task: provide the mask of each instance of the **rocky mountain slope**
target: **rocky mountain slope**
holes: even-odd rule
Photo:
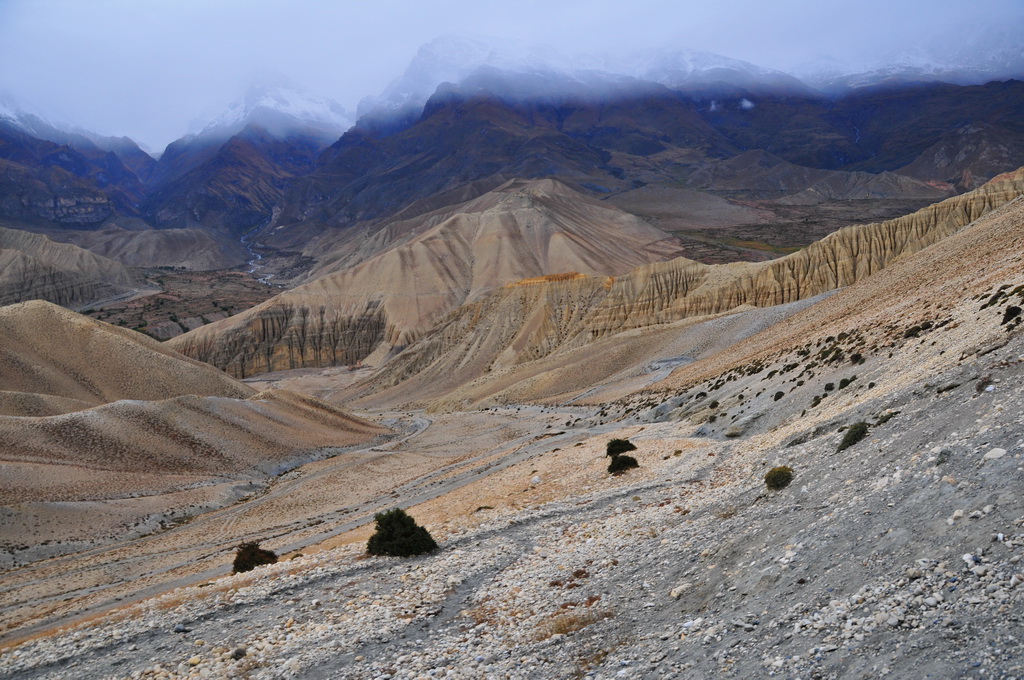
[[[679,251],[672,238],[635,217],[585,197],[554,181],[511,182],[471,201],[391,225],[393,247],[360,264],[293,289],[243,313],[172,339],[171,347],[241,376],[283,368],[355,364],[375,352],[383,358],[412,342],[453,310],[500,286],[523,278],[573,271],[604,275],[621,274],[642,263],[663,260]]]
[[[4,519],[1,539],[7,551],[27,551],[30,560],[42,554],[59,554],[84,547],[75,540],[92,532],[106,540],[147,530],[149,520],[173,510],[186,516],[199,507],[210,508],[235,499],[276,473],[316,455],[312,450],[356,444],[381,434],[384,430],[315,399],[282,390],[259,393],[207,365],[182,356],[141,334],[92,320],[47,302],[34,301],[0,307],[0,463],[5,481],[0,497]],[[94,523],[83,529],[80,513],[95,509]]]
[[[1024,506],[1021,491],[1024,342],[1020,309],[1024,304],[1024,206],[1017,197],[949,235],[713,356],[683,365],[661,383],[571,420],[545,438],[513,444],[521,458],[485,457],[477,481],[409,508],[442,544],[438,552],[410,560],[365,556],[366,528],[338,537],[317,552],[175,592],[20,645],[0,656],[3,672],[22,678],[99,676],[180,677],[247,675],[260,678],[471,677],[865,677],[1018,677],[1022,667],[1014,642],[1024,633]],[[636,443],[640,468],[617,477],[606,474],[605,442],[622,435]],[[779,463],[794,468],[793,484],[775,492],[766,488],[763,474]],[[867,436],[841,449],[840,443],[859,421],[867,426]],[[285,552],[287,537],[266,544]]]
[[[764,308],[805,300],[870,277],[901,258],[938,242],[981,216],[1024,193],[1024,173],[1020,171],[1003,176],[976,191],[937,204],[906,217],[877,224],[848,227],[799,252],[768,262],[709,266],[683,259],[645,265],[623,276],[595,277],[578,274],[529,278],[467,303],[392,359],[364,387],[363,394],[374,394],[374,404],[386,398],[430,400],[451,392],[457,404],[493,398],[516,400],[549,397],[563,393],[561,378],[575,384],[568,372],[557,370],[558,358],[548,363],[532,363],[556,353],[577,351],[589,381],[623,369],[622,361],[609,361],[609,343],[584,349],[596,341],[635,328],[648,330],[660,324],[721,314],[750,307]],[[219,365],[216,351],[204,354],[177,343],[184,352]],[[630,366],[644,362],[643,355],[633,346]],[[286,334],[279,344],[294,348],[297,343]],[[513,388],[522,380],[529,387]],[[316,318],[311,310],[305,317]]]
[[[142,279],[118,262],[73,245],[55,242],[42,235],[20,230],[0,227],[0,305],[35,299],[46,300],[61,305],[81,307],[99,300],[133,293],[144,286]]]
[[[254,394],[252,390],[205,364],[183,357],[160,343],[136,332],[95,321],[44,301],[32,301],[0,307],[0,350],[4,359],[0,372],[0,387],[3,391],[44,394],[98,405],[118,400],[160,400],[189,394],[230,398],[245,398]]]

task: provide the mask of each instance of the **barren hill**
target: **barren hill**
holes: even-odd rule
[[[216,270],[240,265],[246,261],[247,254],[242,244],[218,233],[205,231],[198,228],[129,230],[112,225],[100,230],[77,231],[65,230],[52,236],[86,249],[97,254],[132,267],[182,267],[193,270]]]
[[[220,549],[220,569],[209,580],[28,641],[0,657],[0,670],[14,677],[203,676],[257,675],[269,678],[361,678],[402,675],[533,678],[625,677],[950,678],[1020,677],[1019,639],[1024,633],[1024,505],[1020,477],[1024,448],[1024,316],[1024,199],[1018,196],[927,247],[895,258],[887,267],[776,323],[731,348],[685,365],[655,388],[591,407],[518,405],[453,414],[469,428],[502,430],[512,417],[538,423],[543,436],[497,438],[463,448],[466,429],[431,426],[403,452],[407,462],[426,446],[458,451],[468,483],[436,496],[398,485],[380,501],[403,506],[437,538],[441,549],[413,559],[367,556],[370,514],[359,521],[319,508],[322,532],[357,527],[296,554],[293,540],[306,529],[288,527],[265,543],[292,558],[242,575],[226,576],[231,551]],[[40,589],[39,572],[10,574],[27,613],[38,593],[73,599],[52,606],[70,613],[89,581],[83,569],[73,573],[81,591]],[[640,467],[618,476],[607,473],[606,444],[611,437],[631,438]],[[187,548],[235,519],[201,517],[179,530],[177,548]],[[764,475],[781,464],[792,468],[792,484],[769,489]],[[132,582],[110,590],[121,597],[136,592]],[[136,545],[128,547],[120,564],[139,559]],[[452,465],[438,476],[450,482],[461,475]],[[663,323],[683,337],[687,328]],[[315,488],[326,480],[310,472]],[[60,578],[56,564],[45,577]]]
[[[254,491],[283,470],[337,453],[343,447],[364,443],[387,431],[316,399],[284,390],[256,391],[208,365],[192,360],[141,334],[93,320],[47,302],[35,301],[0,307],[0,476],[5,480],[0,491],[1,543],[5,550],[0,567],[82,547],[151,530],[171,513],[180,518],[222,505]]]
[[[348,446],[368,440],[384,430],[315,399],[283,390],[270,390],[245,399],[188,395],[157,401],[121,400],[86,410],[30,420],[0,415],[0,463],[5,481],[0,500],[5,505],[27,502],[70,502],[122,497],[127,494],[158,494],[177,489],[229,481],[239,483],[247,478],[263,479],[312,458],[311,449]]]
[[[254,391],[205,364],[184,357],[151,338],[138,333],[93,320],[47,302],[32,301],[0,307],[0,391],[49,395],[93,405],[97,405],[121,399],[158,400],[187,394],[237,398],[248,398]]]
[[[361,264],[292,289],[244,313],[174,338],[171,347],[240,376],[276,369],[356,363],[373,353],[382,358],[410,344],[453,310],[502,285],[525,278],[573,271],[593,275],[620,275],[639,265],[665,259],[678,252],[672,238],[633,216],[583,196],[555,181],[512,182],[455,208],[396,224],[395,246]]]
[[[20,230],[0,227],[0,305],[34,299],[42,299],[63,305],[82,305],[112,296],[134,292],[142,285],[142,281],[126,269],[124,265],[73,245],[55,242],[42,235]]]
[[[643,266],[622,277],[583,277],[525,280],[468,304],[387,364],[364,386],[362,394],[376,393],[372,403],[384,403],[388,399],[432,399],[451,392],[451,403],[472,403],[507,389],[520,380],[530,380],[531,388],[515,393],[517,399],[536,399],[564,393],[574,381],[559,370],[557,352],[580,351],[563,357],[577,375],[580,362],[588,367],[588,379],[594,381],[645,361],[639,338],[609,339],[629,329],[657,330],[658,325],[748,309],[765,308],[805,300],[865,279],[903,258],[942,240],[983,215],[1024,193],[1024,170],[1001,176],[974,192],[943,201],[911,215],[883,223],[848,227],[797,253],[770,262],[709,266],[681,259]],[[604,361],[613,346],[629,346],[630,359]],[[610,340],[588,351],[580,349],[604,337]],[[530,363],[551,356],[543,365]],[[386,394],[379,390],[400,385]],[[542,383],[534,376],[545,374]]]

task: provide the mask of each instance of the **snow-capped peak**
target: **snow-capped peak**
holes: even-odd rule
[[[299,129],[307,128],[330,135],[340,135],[354,123],[354,116],[337,102],[327,97],[313,93],[294,83],[281,81],[273,83],[262,83],[251,86],[241,98],[231,103],[225,111],[200,128],[199,136],[230,136],[249,124],[258,124],[272,133],[284,135]]]
[[[471,75],[485,69],[528,75],[556,76],[565,79],[572,79],[574,73],[591,67],[593,60],[586,57],[569,57],[546,45],[508,39],[443,36],[422,45],[402,75],[391,82],[378,97],[366,97],[357,108],[360,117],[372,111],[398,110],[410,106],[421,107],[442,83],[460,84]]]
[[[58,130],[68,131],[76,127],[64,121],[52,122],[34,107],[16,99],[9,93],[0,92],[0,119],[9,124],[34,136],[43,137],[40,133]]]
[[[550,84],[584,85],[598,93],[602,87],[610,89],[626,81],[655,83],[676,89],[722,83],[744,88],[770,87],[807,90],[806,86],[787,74],[739,60],[697,50],[648,50],[623,58],[583,54],[565,54],[549,46],[505,39],[444,36],[423,45],[403,74],[388,85],[379,97],[366,97],[359,105],[358,116],[419,109],[443,82],[462,84],[472,77],[479,82],[481,73],[496,72],[526,76],[543,76]]]

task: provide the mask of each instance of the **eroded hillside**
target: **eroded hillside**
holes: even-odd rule
[[[1024,595],[1021,471],[1024,356],[1024,199],[1016,198],[929,247],[894,260],[886,269],[774,320],[757,308],[704,322],[723,324],[761,314],[762,331],[676,368],[665,380],[610,402],[584,388],[562,398],[597,401],[591,411],[521,405],[435,417],[466,418],[472,429],[443,429],[421,445],[449,449],[514,415],[548,422],[541,437],[477,443],[471,481],[435,497],[392,495],[433,533],[441,550],[411,560],[365,555],[369,526],[343,533],[276,565],[184,588],[23,644],[0,656],[0,669],[23,677],[248,675],[267,678],[366,678],[386,675],[548,677],[1017,677]],[[640,467],[617,477],[607,472],[606,442],[616,436],[635,442]],[[792,483],[780,489],[767,489],[764,474],[777,464],[792,467]],[[266,541],[273,550],[288,551],[292,533]],[[320,510],[325,524],[346,527],[347,517]],[[690,327],[663,323],[682,337]]]
[[[512,182],[456,208],[426,215],[423,219],[395,225],[402,233],[396,246],[365,262],[288,291],[240,315],[204,327],[171,341],[173,348],[241,377],[277,369],[354,364],[372,355],[383,359],[415,341],[453,310],[501,286],[524,278],[571,271],[600,275],[623,274],[640,264],[666,259],[679,251],[673,238],[633,216],[583,196],[556,181]]]
[[[656,329],[661,325],[756,307],[767,308],[807,299],[865,280],[900,259],[929,247],[1024,192],[1024,172],[1018,171],[998,178],[980,190],[933,205],[906,217],[877,224],[848,227],[792,255],[763,263],[708,266],[684,260],[645,265],[622,277],[581,277],[527,280],[503,289],[455,312],[435,330],[394,358],[366,386],[365,395],[399,384],[390,394],[397,398],[435,399],[466,384],[463,396],[451,395],[455,402],[468,397],[470,404],[508,389],[519,380],[533,380],[536,374],[557,369],[558,356],[541,369],[529,363],[565,351],[565,361],[573,363],[572,352],[605,338],[609,342],[596,347],[589,365],[594,379],[602,379],[621,369],[623,364],[598,359],[615,341],[610,339],[628,329]],[[544,398],[561,394],[557,380],[550,378],[548,388],[530,387],[521,398]],[[642,356],[632,357],[632,365],[644,362]],[[639,346],[634,338],[623,342]]]
[[[0,306],[28,300],[39,299],[67,306],[81,306],[107,298],[132,294],[144,286],[143,279],[118,262],[73,245],[55,242],[41,235],[25,231],[0,227]]]

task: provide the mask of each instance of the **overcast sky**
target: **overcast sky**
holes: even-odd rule
[[[352,110],[363,96],[377,94],[404,69],[420,45],[440,35],[488,35],[549,43],[566,52],[624,53],[644,48],[670,46],[711,51],[781,70],[821,54],[863,59],[959,26],[968,19],[1009,17],[1018,22],[1024,15],[1024,0],[859,0],[855,2],[826,0],[517,0],[509,3],[484,0],[11,0],[0,0],[0,89],[54,117],[66,119],[103,134],[127,135],[157,151],[186,132],[190,121],[214,114],[267,71],[282,73],[318,93],[333,97]]]

